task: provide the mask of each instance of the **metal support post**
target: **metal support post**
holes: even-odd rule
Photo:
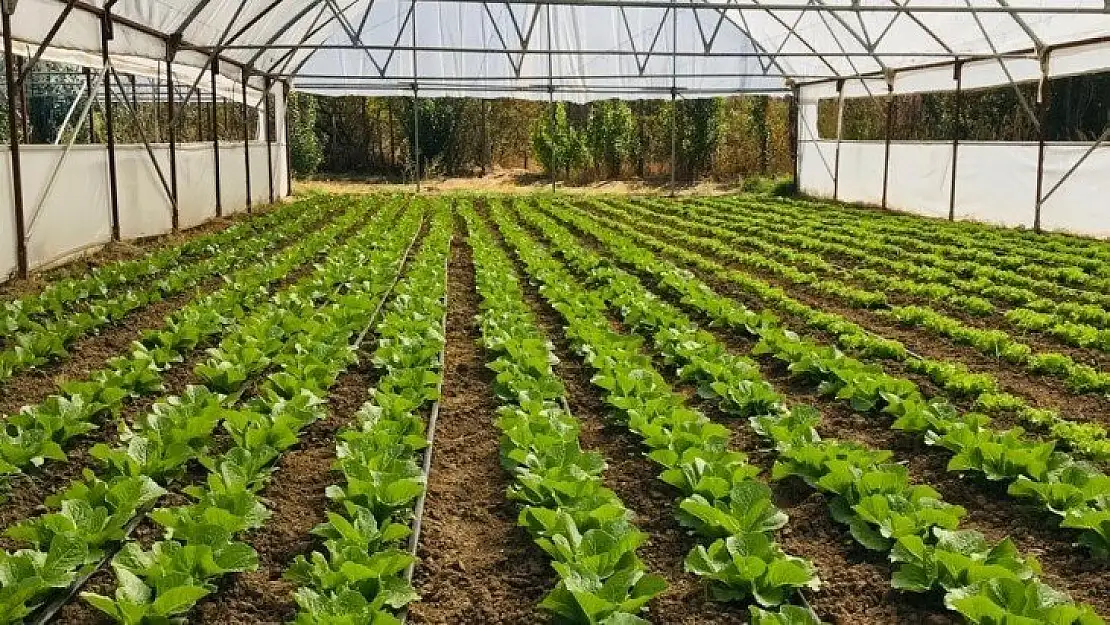
[[[24,210],[24,201],[20,144],[21,142],[19,125],[14,113],[17,105],[14,56],[11,23],[11,16],[15,8],[5,3],[2,12],[2,22],[7,104],[9,113],[8,118],[8,127],[10,139],[10,156],[14,209],[17,264],[19,278],[26,278],[29,273]]]
[[[167,74],[167,124],[169,148],[169,161],[172,202],[172,227],[175,232],[179,230],[180,226],[179,195],[177,167],[177,125],[175,100],[176,100],[172,58],[174,52],[168,49],[166,62]]]
[[[276,200],[275,195],[273,167],[273,134],[271,124],[271,117],[272,113],[271,100],[272,80],[267,76],[263,76],[264,88],[263,100],[264,108],[264,130],[267,147],[267,162],[269,201],[272,205]]]
[[[82,68],[86,84],[86,93],[91,102],[95,97],[91,69],[87,66]],[[95,124],[88,122],[88,143],[93,144],[97,143],[95,129]]]
[[[414,137],[413,151],[415,158],[415,189],[418,194],[421,190],[422,175],[420,142],[419,89],[419,83],[417,34],[418,30],[417,17],[417,1],[413,0],[412,5],[412,31],[413,95]]]
[[[670,196],[675,197],[677,190],[677,125],[678,121],[677,100],[677,49],[678,45],[677,34],[677,6],[676,1],[672,0],[671,9],[672,26],[671,83],[671,143],[670,166]]]
[[[840,165],[841,147],[843,123],[844,103],[843,91],[844,85],[844,80],[842,79],[837,81],[837,105],[838,109],[837,116],[837,134],[835,152],[835,161],[833,179],[834,192],[833,199],[838,201],[839,197],[839,179]]]
[[[17,87],[19,93],[20,107],[20,117],[23,135],[23,141],[28,144],[33,143],[33,139],[30,126],[30,111],[27,84],[32,76],[28,73],[25,79],[20,80]],[[23,57],[15,57],[16,74],[22,78],[25,76],[24,70],[26,63]]]
[[[420,121],[419,108],[420,104],[418,87],[415,81],[413,84],[413,120],[414,128],[413,145],[411,150],[414,160],[415,190],[418,194],[421,190],[421,182],[422,178],[421,165],[420,134]]]
[[[217,80],[218,64],[214,59],[210,68],[210,83],[212,94],[210,120],[213,148],[215,178],[214,182],[217,217],[223,217],[220,148],[218,125],[217,92]]]
[[[888,77],[888,90],[886,106],[885,134],[883,184],[882,201],[881,205],[884,209],[888,208],[889,175],[892,132],[895,104],[893,80],[893,76]]]
[[[549,174],[551,190],[554,193],[557,189],[557,176],[558,164],[556,160],[555,137],[557,122],[557,110],[554,98],[554,88],[549,86],[548,90],[549,96],[549,135],[551,142],[550,170]]]
[[[118,242],[121,238],[118,193],[118,174],[114,128],[114,110],[111,83],[107,76],[111,66],[111,61],[109,55],[109,43],[114,37],[112,22],[111,8],[114,4],[114,0],[109,0],[105,7],[101,22],[102,40],[102,61],[105,72],[104,89],[105,100],[104,107],[106,139],[108,158],[112,240]]]
[[[799,160],[800,148],[800,134],[799,130],[800,104],[799,100],[800,90],[796,85],[791,84],[791,94],[788,101],[789,105],[789,113],[788,111],[789,123],[788,140],[790,145],[793,174],[795,189],[800,189],[800,164]]]
[[[1050,93],[1050,88],[1048,76],[1050,50],[1046,49],[1042,53],[1040,61],[1041,67],[1041,76],[1038,89],[1036,105],[1038,133],[1038,154],[1035,210],[1034,219],[1034,232],[1041,233],[1042,210],[1044,199],[1043,187],[1044,183],[1044,167],[1047,137],[1048,110]]]
[[[245,165],[246,201],[246,209],[248,214],[253,213],[253,200],[252,177],[250,157],[250,130],[248,125],[249,115],[249,110],[247,102],[247,83],[249,75],[245,67],[242,72],[241,83],[241,93],[242,97],[241,112],[243,132],[244,160]]]
[[[954,125],[953,132],[953,144],[951,174],[951,181],[949,205],[949,221],[955,221],[955,215],[957,184],[958,166],[959,146],[963,131],[962,109],[963,105],[963,87],[962,74],[963,62],[957,62],[954,67],[954,77],[956,81]]]
[[[289,83],[283,83],[284,120],[285,150],[286,160],[287,196],[293,195],[293,188],[292,154],[290,138],[289,117],[290,105],[289,100],[290,92]]]
[[[552,194],[557,191],[558,163],[556,159],[556,148],[557,112],[554,95],[555,91],[553,81],[554,77],[553,56],[552,51],[555,50],[552,5],[548,4],[546,10],[547,45],[548,49],[547,60],[547,84],[549,99],[549,135],[551,143],[550,168],[550,181]]]

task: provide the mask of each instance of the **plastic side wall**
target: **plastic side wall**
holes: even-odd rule
[[[1033,228],[1035,218],[1038,145],[1026,143],[960,143],[956,167],[955,218],[961,220],[971,220],[1012,227]],[[891,145],[886,205],[892,209],[933,217],[948,217],[953,171],[953,145],[941,142],[895,142]],[[1105,198],[1110,196],[1110,145],[1098,148],[1042,205],[1042,228],[1096,237],[1110,237],[1110,211],[1105,210]],[[840,161],[836,199],[875,205],[882,204],[884,142],[843,141],[840,145]],[[837,141],[803,141],[800,145],[800,188],[805,194],[833,199]],[[1046,147],[1043,190],[1047,194],[1090,146],[1058,144]]]
[[[104,145],[76,145],[62,161],[64,146],[22,145],[25,218],[29,234],[27,244],[29,265],[32,270],[47,267],[109,242],[112,230],[107,151]],[[117,145],[120,234],[124,240],[167,234],[172,228],[172,203],[144,145]],[[211,143],[178,145],[177,153],[180,225],[183,229],[195,227],[215,217],[214,156]],[[11,183],[10,151],[4,146],[0,148],[0,282],[13,275],[17,268],[14,198]],[[221,146],[221,173],[224,213],[228,215],[245,211],[247,195],[243,144]],[[252,196],[256,207],[269,202],[265,142],[251,142]],[[273,177],[276,197],[286,196],[285,146],[273,144]],[[170,185],[169,148],[165,144],[151,147],[166,180]],[[58,173],[48,190],[48,184],[59,163]]]

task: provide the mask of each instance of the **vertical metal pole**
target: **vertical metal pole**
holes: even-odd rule
[[[91,69],[87,67],[82,67],[86,85],[86,92],[90,100],[95,98]],[[92,116],[90,111],[90,119],[87,125],[88,139],[89,144],[96,144],[95,124],[92,123],[91,118]]]
[[[102,61],[105,73],[104,88],[105,101],[104,106],[106,139],[108,158],[112,236],[112,240],[119,241],[121,237],[118,196],[118,176],[114,127],[114,111],[111,87],[112,82],[109,78],[108,74],[114,71],[109,56],[109,42],[113,36],[110,10],[105,10],[102,15],[101,27],[102,33]]]
[[[268,179],[269,201],[271,205],[276,201],[273,175],[273,133],[271,125],[271,119],[272,111],[270,97],[271,99],[272,81],[268,75],[263,77],[264,85],[264,130],[267,147],[267,165]]]
[[[241,81],[241,91],[242,99],[241,112],[243,131],[243,139],[246,186],[247,193],[246,198],[246,207],[248,215],[253,212],[253,201],[252,176],[250,158],[250,130],[248,124],[249,111],[247,101],[247,83],[249,74],[244,67],[242,72]]]
[[[167,124],[169,148],[169,162],[172,197],[172,226],[174,231],[178,231],[180,227],[179,194],[177,167],[177,128],[174,77],[173,73],[172,52],[167,48],[167,58],[166,62],[167,74]]]
[[[137,82],[135,74],[130,74],[129,78],[131,93],[131,99],[134,112],[137,114],[139,110],[139,103],[137,95]]]
[[[1044,166],[1047,136],[1048,108],[1050,93],[1048,76],[1050,49],[1045,49],[1040,60],[1041,66],[1041,75],[1037,97],[1038,141],[1038,153],[1034,231],[1040,234],[1043,200]]]
[[[286,196],[292,195],[293,191],[292,151],[291,147],[289,122],[290,114],[290,89],[289,85],[286,81],[283,85],[284,121],[284,129],[286,168],[287,189]]]
[[[420,122],[419,109],[420,103],[418,89],[416,82],[414,80],[413,87],[413,115],[414,133],[412,151],[414,159],[415,189],[418,194],[421,190],[421,178],[422,180],[421,165],[420,134]]]
[[[29,113],[30,109],[27,88],[27,81],[31,79],[29,74],[24,78],[25,59],[22,57],[16,57],[16,70],[19,77],[18,87],[20,102],[20,116],[22,127],[23,137],[23,141],[28,144],[33,143],[33,139],[29,121]]]
[[[557,184],[558,168],[556,144],[557,112],[555,101],[553,51],[555,47],[552,8],[552,4],[547,4],[546,11],[547,47],[548,45],[547,61],[549,113],[549,134],[551,143],[550,168],[549,176],[552,194],[557,191]]]
[[[837,103],[838,107],[837,122],[837,133],[833,182],[834,184],[834,194],[833,199],[838,201],[841,147],[844,106],[843,90],[844,84],[844,80],[837,80],[837,88],[838,96]]]
[[[414,142],[413,151],[415,159],[415,189],[418,194],[421,190],[422,174],[420,140],[420,122],[419,109],[420,105],[418,79],[419,75],[418,66],[417,33],[418,29],[417,14],[417,1],[413,0],[412,5],[412,44],[413,50],[412,54],[413,72],[413,105],[414,127]]]
[[[949,215],[949,221],[955,221],[955,215],[959,148],[959,144],[963,133],[962,122],[963,90],[962,73],[963,61],[955,63],[954,70],[954,77],[956,81],[954,125],[953,134],[953,142]]]
[[[890,158],[892,135],[892,129],[894,113],[894,97],[893,93],[894,89],[892,77],[888,81],[888,92],[886,106],[885,135],[884,170],[883,175],[882,208],[888,208],[888,198]]]
[[[799,159],[800,149],[800,104],[799,100],[800,94],[800,89],[795,85],[791,85],[792,93],[789,100],[789,111],[788,115],[790,127],[788,132],[793,170],[794,188],[800,191],[800,163]]]
[[[26,231],[24,213],[24,200],[20,145],[21,141],[19,125],[15,113],[17,103],[15,78],[16,66],[14,60],[11,21],[11,14],[6,2],[2,12],[2,20],[6,89],[8,112],[8,127],[10,139],[10,156],[14,209],[17,267],[19,278],[26,278],[29,272],[26,239]],[[14,13],[14,5],[10,9]]]
[[[223,217],[220,149],[218,123],[217,94],[217,80],[218,64],[214,58],[211,65],[210,84],[212,93],[210,122],[211,126],[214,160],[216,213],[217,217]]]
[[[677,35],[677,7],[676,0],[672,0],[671,8],[672,26],[672,43],[671,66],[672,70],[671,93],[671,143],[670,166],[670,196],[675,197],[677,190],[677,125],[678,121],[677,102],[677,48],[678,44]]]

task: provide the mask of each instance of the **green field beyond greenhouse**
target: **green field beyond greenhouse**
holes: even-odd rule
[[[0,623],[590,624],[865,623],[1097,624],[1110,614],[1110,243],[761,195],[667,198],[653,196],[317,193],[182,237],[149,244],[137,255],[76,265],[6,288],[0,306],[0,408],[8,420],[1,442]]]

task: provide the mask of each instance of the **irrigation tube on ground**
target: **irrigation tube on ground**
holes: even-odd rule
[[[444,387],[447,343],[447,325],[450,302],[448,295],[449,281],[449,269],[453,243],[453,239],[444,262],[444,291],[443,295],[444,311],[441,323],[441,328],[444,339],[444,346],[440,354],[440,377],[437,387],[437,398],[430,411],[427,432],[427,446],[424,453],[423,468],[425,483],[423,491],[417,499],[408,550],[412,559],[405,572],[405,579],[411,585],[415,570],[421,532],[423,512],[425,506],[432,461],[436,427],[442,399],[442,392]],[[399,615],[402,625],[408,622],[409,610],[407,604]]]

